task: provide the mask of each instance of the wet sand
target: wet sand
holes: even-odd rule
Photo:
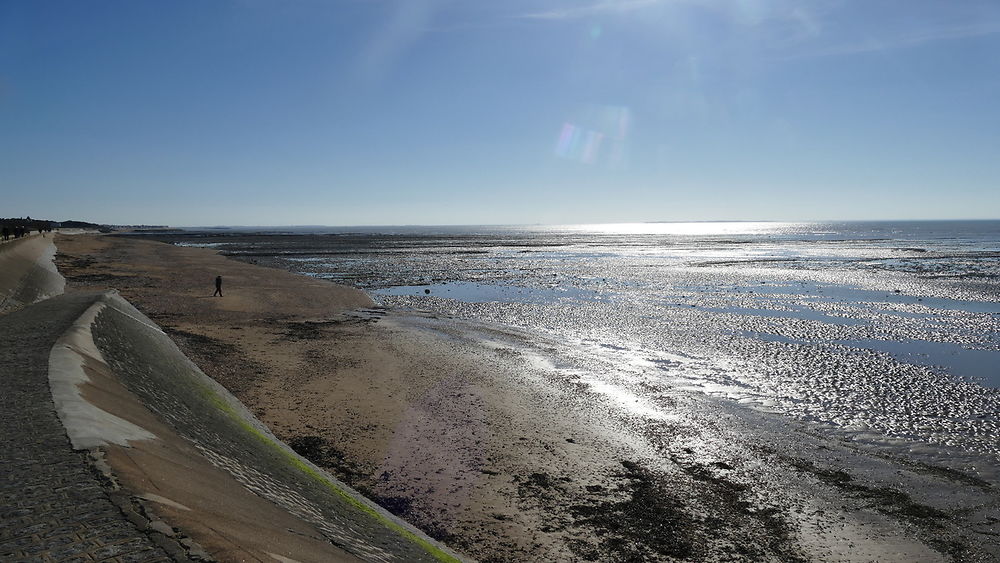
[[[554,344],[516,330],[376,308],[361,291],[228,259],[211,252],[124,237],[59,236],[57,263],[71,290],[114,288],[165,329],[204,372],[223,384],[296,450],[450,546],[483,561],[556,560],[832,560],[989,561],[999,556],[995,534],[1000,507],[993,485],[959,473],[880,456],[764,414],[737,409],[681,391],[654,399],[676,414],[650,420],[552,369]],[[214,275],[223,275],[225,298],[212,298]]]

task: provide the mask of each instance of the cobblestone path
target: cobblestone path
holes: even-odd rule
[[[0,490],[0,560],[7,562],[28,561],[95,561],[138,562],[170,561],[166,553],[137,528],[113,502],[99,480],[85,452],[73,451],[55,410],[48,384],[48,356],[53,343],[94,301],[96,294],[73,294],[53,298],[0,317]]]

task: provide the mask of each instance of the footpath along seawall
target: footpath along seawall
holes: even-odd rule
[[[63,286],[50,258],[55,254],[52,239],[33,238],[0,247],[0,291],[9,314],[0,315],[0,381],[3,385],[3,471],[12,476],[0,491],[5,504],[0,516],[0,560],[60,560],[69,556],[81,561],[253,560],[270,561],[456,561],[462,558],[313,465],[281,442],[223,387],[202,373],[153,322],[114,292],[76,293],[60,296]]]

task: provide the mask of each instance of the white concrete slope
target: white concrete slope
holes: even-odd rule
[[[50,355],[50,381],[57,409],[75,448],[90,450],[107,464],[109,476],[165,525],[159,527],[188,537],[209,555],[219,560],[302,561],[459,561],[463,558],[372,502],[299,455],[280,441],[223,387],[202,373],[153,322],[113,291],[99,297],[54,346]]]
[[[53,261],[56,251],[52,234],[42,235],[34,235],[0,244],[0,313],[4,313],[53,296],[63,294],[65,286],[65,280],[59,273]]]

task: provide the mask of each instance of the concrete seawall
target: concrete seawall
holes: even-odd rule
[[[172,341],[149,320],[118,296],[110,294],[102,298],[103,307],[95,316],[92,327],[93,341],[113,373],[135,398],[176,434],[190,443],[207,460],[253,493],[268,500],[314,528],[333,546],[366,561],[419,561],[452,560],[456,557],[412,527],[377,506],[295,453],[282,443],[224,388],[206,376],[178,350]],[[168,473],[145,470],[149,490],[135,491],[140,496],[165,490],[174,476]],[[163,504],[162,511],[192,520],[190,512],[176,509],[176,504],[192,507],[199,500],[194,494]],[[140,440],[131,442],[135,450],[146,450],[151,445]],[[128,409],[120,405],[116,410],[126,419]],[[115,451],[108,455],[113,468],[117,465]],[[142,488],[144,484],[137,481],[133,485]]]
[[[46,236],[34,235],[4,243],[0,247],[0,313],[4,313],[44,299],[64,293],[65,281],[56,269],[52,259],[56,251],[53,236],[50,234]]]
[[[367,499],[294,452],[278,439],[223,387],[202,373],[155,323],[114,292],[69,295],[47,300],[63,291],[64,282],[50,262],[55,249],[50,238],[34,237],[6,246],[0,254],[0,294],[4,304],[0,324],[15,332],[62,310],[72,322],[36,338],[26,335],[48,358],[47,381],[38,381],[41,374],[12,368],[3,374],[8,380],[50,390],[41,411],[57,414],[66,434],[53,437],[78,472],[96,474],[103,490],[92,493],[108,501],[104,518],[130,528],[136,538],[129,544],[107,540],[118,547],[115,554],[133,560],[192,559],[281,561],[458,561],[461,557]],[[16,514],[5,512],[0,543],[0,558],[23,557],[45,551],[46,527],[32,521],[32,505],[18,502],[18,489],[2,491],[23,510]],[[80,543],[81,561],[96,557],[81,528],[65,539],[66,545]],[[21,419],[11,420],[11,443],[38,439],[19,431]],[[29,449],[17,454],[17,466],[30,474],[34,455]],[[0,343],[0,361],[16,354],[9,341]],[[11,396],[12,406],[21,399]]]
[[[127,556],[131,561],[167,561],[167,553],[154,540],[145,525],[138,526],[127,518],[117,500],[123,500],[97,470],[87,452],[74,450],[57,415],[48,382],[48,359],[53,343],[94,303],[95,295],[82,293],[53,298],[0,316],[0,434],[0,533],[0,561],[98,561]]]

